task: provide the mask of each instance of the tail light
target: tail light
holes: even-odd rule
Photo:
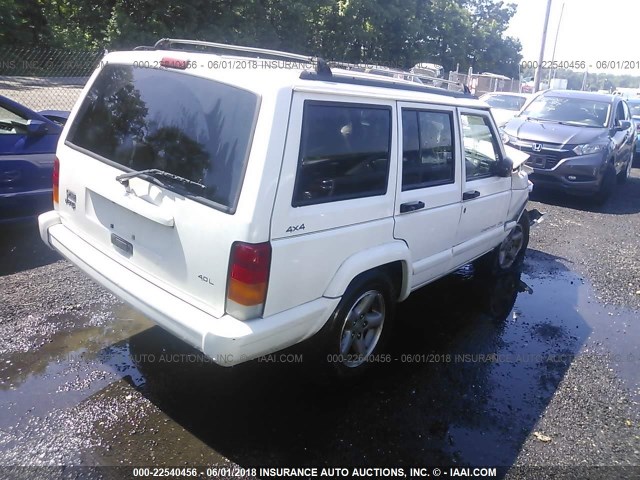
[[[262,316],[266,298],[271,259],[271,247],[270,243],[251,244],[242,242],[236,242],[232,245],[227,292],[227,312],[240,320],[245,320]]]
[[[59,202],[59,171],[60,169],[59,160],[56,156],[54,159],[54,163],[52,177],[53,202],[56,207]]]

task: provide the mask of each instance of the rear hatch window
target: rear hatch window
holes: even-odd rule
[[[124,167],[128,171],[156,169],[173,174],[194,183],[170,182],[172,188],[193,199],[230,213],[235,211],[244,175],[260,98],[256,94],[236,87],[182,72],[109,64],[100,72],[85,98],[69,132],[67,143],[102,161]],[[167,177],[158,177],[164,184]]]

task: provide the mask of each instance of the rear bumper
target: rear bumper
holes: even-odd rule
[[[111,259],[71,231],[61,223],[57,212],[51,211],[39,216],[40,234],[44,241],[85,272],[93,279],[162,327],[204,353],[222,366],[232,366],[282,349],[306,339],[320,330],[335,308],[340,299],[321,298],[269,317],[248,321],[240,321],[229,315],[216,318],[164,290]]]

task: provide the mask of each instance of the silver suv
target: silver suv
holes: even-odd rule
[[[539,95],[532,101],[514,118],[504,126],[503,140],[511,146],[531,155],[527,163],[534,171],[530,179],[538,186],[558,190],[573,194],[591,196],[601,203],[607,200],[613,191],[617,180],[624,183],[629,176],[633,162],[636,134],[627,103],[620,96],[565,90],[549,90]]]

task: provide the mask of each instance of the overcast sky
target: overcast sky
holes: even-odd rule
[[[554,59],[560,61],[585,60],[590,73],[608,72],[640,76],[640,13],[640,0],[552,0],[544,60],[551,61],[559,20],[560,27]],[[511,20],[507,35],[519,38],[522,44],[523,61],[538,60],[547,0],[505,0],[505,3],[513,3],[517,5],[517,12]],[[596,63],[601,61],[620,60],[635,60],[636,64],[632,70],[616,71],[597,69]],[[565,8],[560,22],[560,17],[563,3]]]

